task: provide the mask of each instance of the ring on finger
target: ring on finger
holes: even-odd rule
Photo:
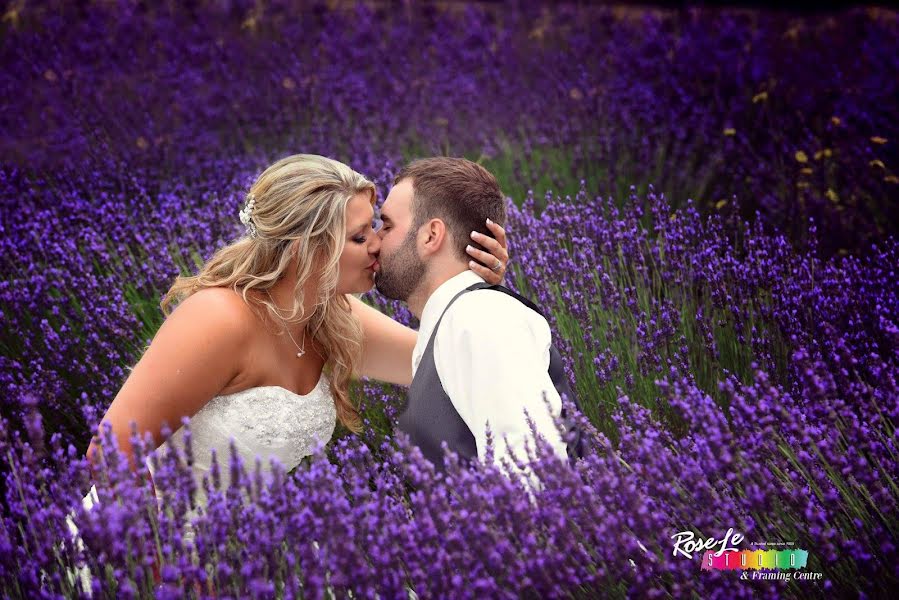
[[[491,270],[498,273],[501,269],[503,265],[501,261],[497,259],[495,266],[491,267]]]

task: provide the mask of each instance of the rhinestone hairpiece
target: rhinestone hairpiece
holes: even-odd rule
[[[254,194],[250,193],[247,196],[246,202],[244,206],[239,212],[240,221],[243,223],[246,228],[246,232],[249,237],[254,238],[257,236],[257,230],[255,224],[252,219],[252,212],[255,205],[255,198]]]

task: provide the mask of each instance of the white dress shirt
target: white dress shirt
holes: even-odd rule
[[[474,436],[479,458],[484,460],[486,447],[486,429],[488,422],[494,442],[494,459],[497,464],[510,451],[520,459],[527,459],[526,444],[533,450],[534,441],[524,413],[525,409],[538,430],[561,459],[567,457],[566,447],[552,420],[561,412],[561,400],[548,373],[550,356],[551,335],[548,323],[542,316],[507,294],[493,290],[477,290],[463,295],[447,310],[437,332],[434,344],[434,361],[443,387],[458,413]],[[434,328],[450,301],[461,291],[484,280],[473,271],[467,270],[443,283],[428,299],[422,313],[417,343],[413,352],[413,376],[416,371]],[[544,393],[551,407],[552,415],[544,400]]]

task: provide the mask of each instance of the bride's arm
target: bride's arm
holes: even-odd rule
[[[386,382],[409,386],[412,380],[412,353],[417,340],[417,332],[399,323],[353,296],[348,295],[353,314],[359,321],[363,330],[363,342],[362,363],[360,367],[360,375]]]
[[[240,371],[241,350],[251,335],[237,296],[227,290],[212,289],[199,292],[184,300],[166,320],[110,405],[101,422],[110,424],[120,450],[127,453],[134,469],[131,442],[131,422],[135,423],[141,439],[148,431],[157,445],[163,441],[161,432],[165,422],[173,432],[180,427],[182,418],[192,416],[229,383]],[[88,449],[87,456],[94,460],[97,447],[95,438]]]
[[[412,380],[412,355],[417,339],[417,332],[404,326],[353,296],[347,296],[350,302],[353,314],[359,319],[363,330],[363,353],[360,374],[378,380],[408,386]],[[496,239],[481,236],[474,238],[474,242],[485,248],[487,252],[472,248],[467,251],[475,259],[469,267],[489,283],[497,284],[502,281],[509,255],[507,251],[505,229],[494,223],[488,222],[487,226]],[[502,263],[502,268],[497,272],[483,265],[494,265],[497,259]]]

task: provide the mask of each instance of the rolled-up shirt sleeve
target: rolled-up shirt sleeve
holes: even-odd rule
[[[494,460],[498,463],[511,451],[518,459],[527,459],[526,447],[534,448],[534,441],[524,410],[535,423],[536,429],[551,445],[560,458],[566,457],[566,449],[553,421],[553,415],[558,416],[561,409],[561,400],[548,373],[551,336],[548,324],[544,318],[515,299],[496,291],[476,291],[463,295],[447,311],[437,332],[434,350],[435,364],[445,391],[459,414],[474,436],[479,458],[484,459],[486,452],[486,431],[488,423],[494,442]]]

